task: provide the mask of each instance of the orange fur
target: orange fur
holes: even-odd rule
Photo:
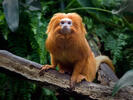
[[[59,68],[59,72],[63,73],[66,72],[72,72],[71,81],[69,82],[71,82],[70,86],[73,87],[75,83],[79,82],[84,79],[85,79],[90,82],[92,82],[94,79],[99,66],[101,62],[104,62],[110,65],[110,66],[114,71],[114,68],[111,61],[108,57],[104,56],[99,56],[95,58],[93,53],[85,37],[86,32],[87,33],[83,23],[82,24],[82,19],[78,14],[74,13],[67,13],[69,14],[61,13],[56,13],[52,18],[48,26],[47,31],[48,37],[46,41],[46,47],[49,52],[50,52],[51,60],[51,65],[47,65],[43,67],[41,71],[44,70],[51,68],[55,68],[58,64]],[[72,30],[71,34],[61,34],[59,33],[61,29],[60,24],[59,26],[60,20],[63,18],[68,18],[72,20],[72,24],[71,29]]]

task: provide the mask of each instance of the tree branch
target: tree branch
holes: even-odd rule
[[[72,94],[83,95],[87,97],[92,99],[107,100],[115,100],[113,99],[122,100],[127,100],[125,99],[132,100],[133,98],[133,88],[126,87],[128,88],[123,89],[114,97],[111,96],[112,92],[113,85],[112,84],[114,83],[110,83],[108,86],[92,83],[91,83],[84,81],[79,84],[78,83],[75,87],[75,90],[70,90],[69,86],[69,82],[70,76],[66,74],[62,74],[58,72],[55,70],[49,70],[46,72],[45,72],[43,76],[39,76],[39,74],[38,74],[42,65],[39,64],[25,59],[14,55],[13,54],[8,52],[9,51],[1,50],[0,51],[0,67],[4,68],[5,69],[13,72],[23,76],[29,80],[30,80],[33,82],[39,83],[40,84],[44,87],[54,90],[58,91],[59,92],[65,92],[69,94]]]

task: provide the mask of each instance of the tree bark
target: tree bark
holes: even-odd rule
[[[129,87],[127,87],[121,90],[113,97],[111,96],[112,94],[113,84],[115,83],[111,82],[107,85],[103,85],[94,83],[91,83],[84,81],[76,85],[74,90],[72,90],[69,88],[70,76],[66,74],[62,74],[58,72],[55,70],[49,70],[46,72],[45,72],[43,76],[39,76],[39,72],[42,65],[39,64],[25,59],[17,56],[9,52],[4,50],[0,50],[0,67],[12,72],[22,76],[33,82],[37,83],[43,87],[50,89],[55,90],[60,93],[66,93],[70,95],[81,96],[88,98],[102,100],[133,100],[133,88]]]

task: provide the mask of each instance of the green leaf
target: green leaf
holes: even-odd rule
[[[129,71],[125,73],[125,74],[115,85],[112,93],[114,93],[112,95],[114,96],[120,89],[126,86],[133,85],[133,69]]]
[[[89,30],[93,27],[93,23],[92,19],[85,16],[84,15],[83,19],[86,25],[88,30]]]
[[[12,31],[14,32],[18,27],[19,23],[19,11],[18,0],[4,0],[3,2],[3,6],[6,19],[7,22],[9,27],[11,30]]]
[[[97,7],[109,7],[109,8],[113,7],[113,8],[121,5],[122,0],[91,0],[93,5]]]
[[[29,6],[29,10],[34,11],[41,10],[41,8],[42,10],[41,5],[39,0],[26,0],[26,4]]]
[[[80,5],[84,7],[89,7],[91,4],[91,0],[77,0]]]

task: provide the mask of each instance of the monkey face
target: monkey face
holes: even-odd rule
[[[63,34],[70,34],[72,30],[71,29],[72,24],[72,20],[68,18],[65,18],[61,19],[59,24],[61,27],[60,33]]]
[[[82,19],[78,14],[74,13],[67,13],[69,14],[62,13],[58,13],[56,14],[52,17],[48,26],[47,31],[46,33],[55,34],[59,34],[57,33],[65,35],[68,34],[85,34],[86,32],[84,25],[82,22]]]

